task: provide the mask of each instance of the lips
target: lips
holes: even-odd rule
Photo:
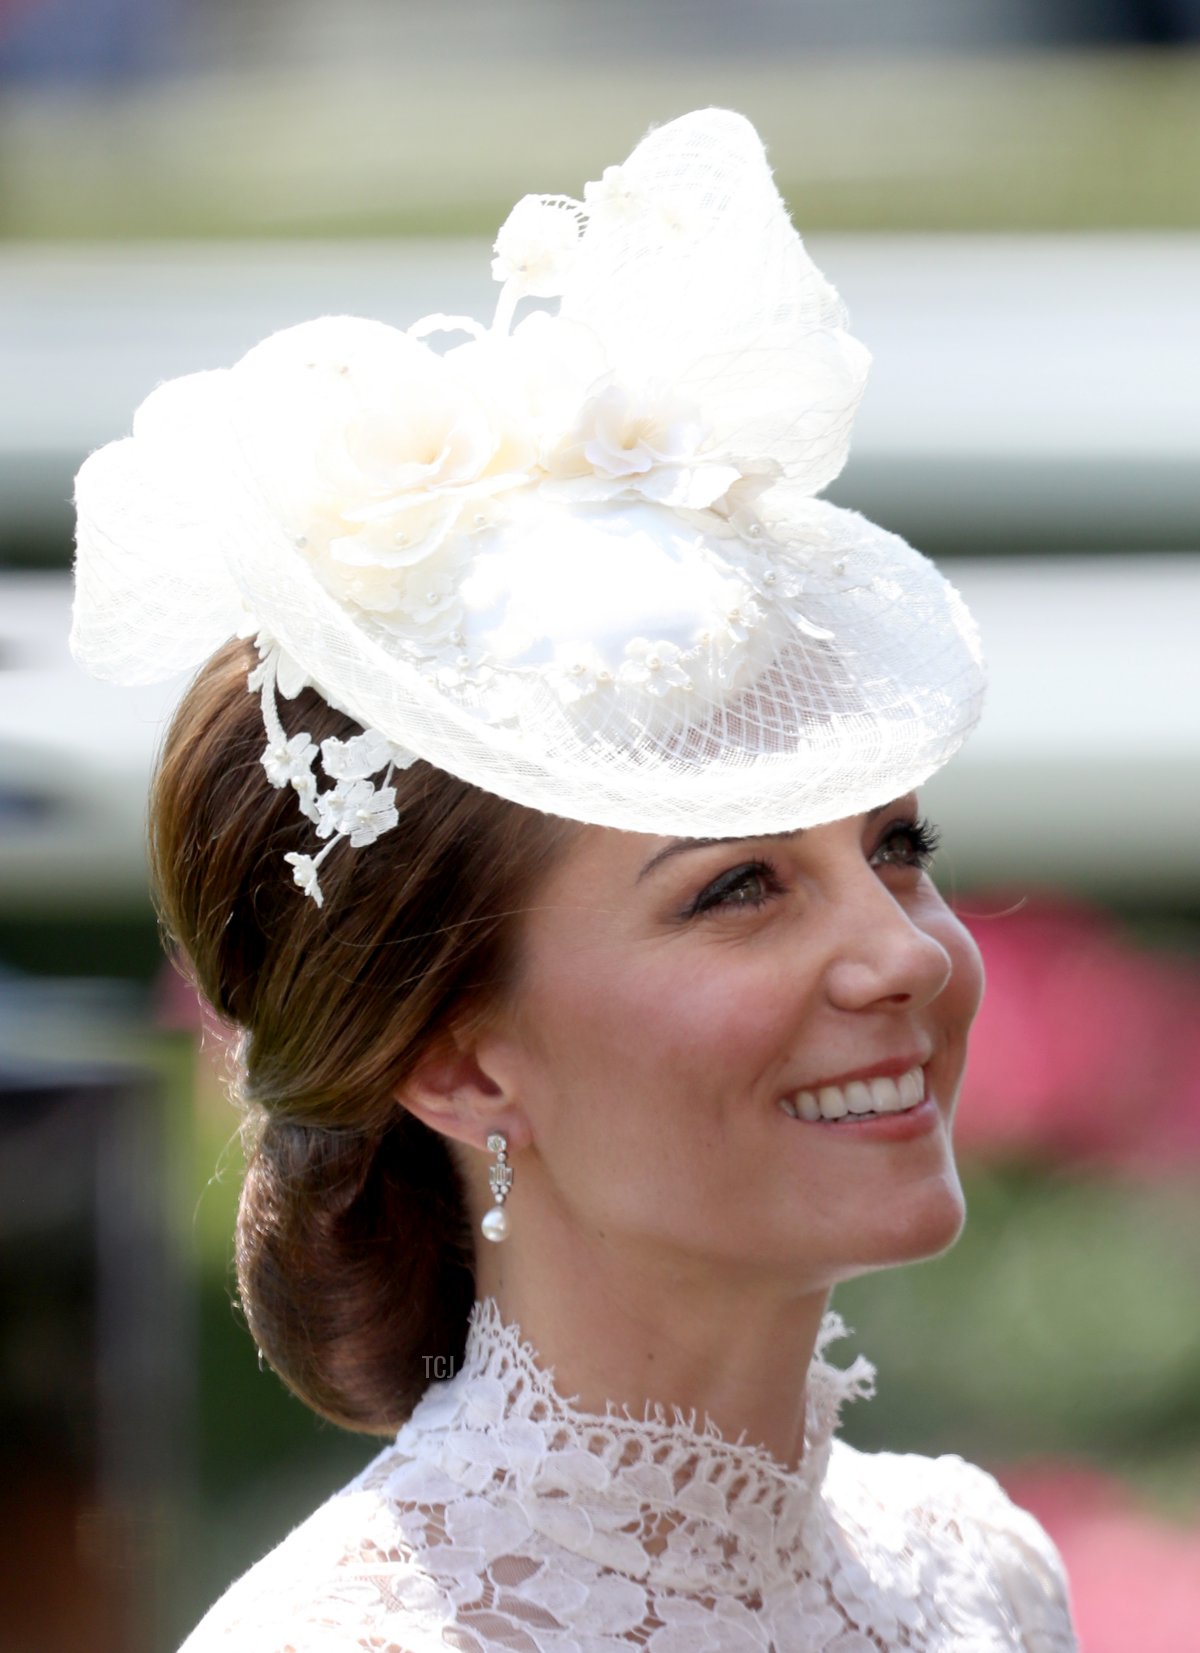
[[[900,1114],[915,1108],[924,1100],[926,1086],[923,1066],[917,1064],[896,1077],[880,1075],[822,1086],[814,1090],[802,1090],[780,1101],[780,1108],[791,1117],[810,1122],[826,1121],[833,1122],[850,1117],[856,1118]]]

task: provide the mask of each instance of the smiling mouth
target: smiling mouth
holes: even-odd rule
[[[779,1102],[780,1108],[791,1117],[810,1122],[825,1121],[832,1122],[851,1117],[859,1118],[904,1113],[918,1106],[925,1098],[925,1077],[923,1067],[915,1066],[897,1078],[881,1077],[851,1081],[843,1085],[827,1085],[815,1090],[803,1090]]]

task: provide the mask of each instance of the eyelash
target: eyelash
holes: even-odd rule
[[[763,906],[770,897],[779,893],[782,888],[776,868],[766,860],[756,860],[728,870],[720,875],[698,894],[686,910],[684,917],[691,918],[724,910],[757,909]],[[759,880],[764,889],[758,894],[751,894],[753,879]]]
[[[923,817],[915,821],[898,821],[889,826],[873,858],[878,859],[882,852],[899,839],[906,843],[909,859],[896,864],[915,866],[923,872],[929,869],[941,844],[941,833],[937,826],[927,818]]]
[[[686,919],[722,911],[759,909],[784,889],[777,868],[769,861],[757,859],[723,872],[700,892],[685,911]],[[926,818],[915,821],[896,821],[888,827],[871,858],[873,865],[893,865],[927,872],[940,845],[941,836],[937,827]],[[903,845],[903,855],[896,856],[896,845]]]

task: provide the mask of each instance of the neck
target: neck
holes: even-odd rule
[[[725,1275],[717,1266],[694,1259],[632,1257],[607,1241],[581,1243],[577,1232],[568,1239],[514,1233],[503,1245],[486,1247],[478,1260],[479,1294],[494,1297],[503,1320],[518,1325],[545,1365],[553,1368],[558,1393],[574,1397],[584,1411],[603,1413],[610,1400],[638,1415],[654,1403],[711,1419],[726,1438],[763,1446],[782,1463],[795,1468],[804,1454],[805,1380],[828,1299],[827,1290],[801,1291],[774,1280]]]

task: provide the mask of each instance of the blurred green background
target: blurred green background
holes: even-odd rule
[[[892,1450],[955,1451],[993,1467],[1046,1521],[1071,1566],[1085,1646],[1101,1653],[1186,1646],[1200,1608],[1200,752],[1200,489],[1200,6],[1175,3],[821,0],[528,0],[235,4],[233,0],[9,0],[0,10],[0,1086],[0,1401],[7,1550],[0,1564],[0,1653],[170,1650],[224,1586],[366,1460],[374,1447],[311,1419],[258,1364],[233,1299],[229,1248],[241,1165],[220,1040],[162,963],[139,851],[145,777],[175,686],[132,694],[87,684],[66,656],[71,476],[87,449],[126,431],[134,405],[162,376],[231,361],[267,329],[337,308],[408,322],[429,308],[486,310],[488,241],[525,190],[578,192],[654,123],[710,101],[743,110],[759,126],[796,219],[878,358],[853,460],[833,492],[947,560],[980,618],[993,667],[992,713],[972,748],[928,793],[948,840],[940,876],[981,941],[992,982],[961,1122],[970,1226],[947,1258],[846,1287],[837,1303],[879,1371],[879,1398],[846,1419],[851,1440]]]

